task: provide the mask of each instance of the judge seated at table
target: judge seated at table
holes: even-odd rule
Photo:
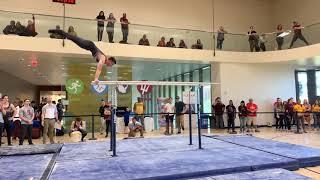
[[[77,136],[77,135],[81,135],[81,141],[83,142],[85,137],[87,134],[87,132],[85,130],[85,122],[83,122],[81,118],[77,117],[71,124],[69,136],[70,134],[70,137]]]
[[[137,132],[140,132],[140,137],[144,138],[143,137],[143,127],[141,123],[137,121],[138,120],[134,117],[133,116],[131,123],[129,124],[129,128],[130,132],[129,133],[129,137],[135,137]]]

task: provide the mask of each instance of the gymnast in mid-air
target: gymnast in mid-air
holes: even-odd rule
[[[99,80],[99,77],[101,73],[103,65],[105,64],[105,65],[110,67],[116,64],[116,59],[113,57],[109,57],[104,54],[92,41],[86,40],[76,36],[71,35],[66,32],[62,30],[56,29],[52,29],[48,31],[51,34],[58,34],[63,36],[63,38],[66,38],[72,41],[80,47],[87,50],[91,51],[92,55],[98,63],[96,70],[94,81],[95,84],[98,84]]]

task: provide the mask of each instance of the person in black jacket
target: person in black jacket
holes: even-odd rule
[[[244,101],[241,101],[240,106],[238,108],[240,123],[240,133],[244,133],[245,131],[247,117],[248,111]]]
[[[101,106],[99,107],[100,121],[101,123],[100,128],[100,132],[101,136],[103,134],[106,127],[106,122],[104,116],[104,111],[106,104],[104,100],[101,100]]]
[[[228,132],[231,134],[236,134],[237,132],[235,130],[235,122],[236,112],[236,108],[233,104],[233,102],[231,99],[229,102],[229,105],[226,106],[226,111],[228,116]],[[232,132],[229,131],[230,129],[231,128],[232,128]]]

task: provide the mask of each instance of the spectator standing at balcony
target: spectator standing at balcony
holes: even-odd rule
[[[114,17],[113,13],[110,13],[107,19],[107,24],[106,29],[108,36],[109,43],[114,43],[113,39],[114,35],[114,25],[116,21],[115,17]]]
[[[165,37],[161,37],[161,40],[159,41],[157,46],[160,47],[166,47]]]
[[[58,33],[55,32],[50,34],[50,38],[57,39],[63,39],[64,38],[63,35],[62,35]],[[60,26],[58,25],[57,25],[55,30],[59,31],[60,30]]]
[[[104,24],[105,18],[103,10],[102,12],[101,10],[99,14],[96,18],[97,22],[97,31],[98,41],[102,41],[103,34],[104,28]]]
[[[249,40],[250,50],[252,53],[254,50],[254,48],[256,52],[260,51],[258,43],[259,42],[259,38],[256,31],[255,32],[254,26],[250,26],[250,28],[248,32],[249,37],[248,42]]]
[[[49,143],[54,144],[54,139],[53,139],[55,127],[55,122],[59,121],[58,120],[58,114],[56,104],[55,106],[52,102],[52,98],[48,96],[47,103],[42,109],[42,118],[41,116],[42,122],[42,126],[44,127],[43,136],[43,144],[46,144],[47,136],[48,134],[50,141],[51,142]]]
[[[282,46],[284,42],[284,37],[281,36],[282,33],[284,33],[284,30],[282,25],[280,23],[277,27],[276,32],[276,41],[278,46],[278,50],[282,50]]]
[[[313,114],[314,120],[314,129],[318,128],[316,129],[319,130],[320,128],[320,104],[319,99],[317,99],[312,107]]]
[[[231,134],[236,134],[237,132],[235,130],[235,124],[236,112],[236,108],[233,104],[233,102],[231,99],[229,102],[229,105],[226,106],[226,110],[228,117],[228,132]],[[229,131],[232,127],[232,131],[233,132]]]
[[[179,47],[180,48],[187,48],[186,44],[185,44],[184,40],[180,40]]]
[[[293,22],[293,26],[292,28],[294,32],[293,38],[289,48],[292,48],[293,45],[296,40],[299,39],[305,42],[307,44],[305,45],[309,45],[309,44],[305,38],[302,34],[302,29],[305,27],[300,26],[302,25],[295,21]]]
[[[265,44],[267,41],[266,42],[266,37],[265,36],[267,35],[263,34],[260,36],[259,37],[259,46],[262,51],[266,51],[266,47]]]
[[[194,43],[191,48],[194,49],[203,49],[203,44],[202,44],[200,39],[198,39],[195,45]]]
[[[216,120],[216,126],[219,130],[220,128],[223,129],[224,127],[224,123],[223,116],[225,109],[225,105],[221,102],[221,98],[219,97],[217,97],[214,104],[212,106],[215,116]]]
[[[304,99],[303,106],[305,107],[304,120],[308,123],[308,127],[310,130],[311,126],[311,114],[310,114],[312,110],[312,107],[309,103],[307,99]]]
[[[254,102],[253,104],[253,99],[251,98],[250,97],[249,102],[246,106],[248,110],[248,116],[247,125],[251,127],[251,130],[253,126],[255,128],[255,132],[261,132],[258,130],[257,121],[257,113],[258,107]],[[248,132],[250,132],[249,127],[247,131]]]
[[[217,32],[217,49],[221,50],[223,46],[224,36],[226,32],[227,34],[227,31],[225,31],[223,26],[220,26]]]
[[[24,105],[20,110],[19,114],[21,121],[21,126],[22,126],[19,139],[19,145],[23,145],[24,139],[27,133],[29,145],[33,145],[32,140],[32,134],[33,120],[35,116],[34,110],[30,105],[30,101],[29,99],[25,99],[24,101]]]
[[[168,47],[175,48],[176,46],[174,42],[174,38],[169,38],[171,39],[167,42],[166,47]]]
[[[240,106],[238,108],[239,113],[240,125],[240,133],[244,133],[245,132],[247,117],[248,111],[247,109],[244,101],[241,101]]]
[[[68,30],[68,34],[69,34],[76,37],[77,35],[77,33],[75,31],[73,26],[69,26]]]
[[[3,32],[5,35],[12,34],[16,34],[16,28],[15,21],[11,20],[13,21],[10,21],[10,25],[8,25],[4,28]]]
[[[300,132],[300,125],[304,133],[308,133],[305,131],[304,118],[304,114],[306,111],[305,105],[301,104],[301,100],[298,100],[297,104],[294,105],[294,111],[296,114],[296,118],[297,124],[296,122],[297,128],[296,134],[297,133],[299,134],[303,132]]]
[[[137,100],[138,102],[135,103],[133,108],[135,115],[136,119],[141,123],[145,131],[144,118],[145,106],[142,100],[142,98],[138,97]]]
[[[100,129],[100,134],[102,135],[106,127],[106,121],[104,117],[104,109],[106,105],[105,101],[103,100],[101,100],[101,106],[99,107],[100,121],[101,122]]]
[[[30,20],[28,20],[28,24],[26,30],[27,28],[27,36],[30,36],[35,37],[38,33],[36,32],[35,25],[35,18],[33,14],[32,17],[32,21]]]
[[[148,46],[150,46],[149,39],[148,41],[147,37],[145,33],[143,36],[139,41],[139,45]]]
[[[129,26],[130,22],[128,20],[126,16],[126,13],[123,13],[123,15],[120,19],[122,34],[123,34],[123,38],[121,42],[120,40],[120,43],[124,43],[127,44],[128,37],[129,31]]]

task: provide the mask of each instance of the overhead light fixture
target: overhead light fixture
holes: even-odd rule
[[[125,75],[129,75],[128,74],[127,72],[125,72],[121,74]]]
[[[91,72],[95,72],[95,69],[90,69]]]
[[[90,76],[93,76],[95,74],[90,74]]]
[[[108,71],[107,74],[112,74],[112,72]]]
[[[31,67],[31,65],[29,64],[26,66]]]
[[[20,58],[21,63],[23,60],[24,62],[24,58]]]

